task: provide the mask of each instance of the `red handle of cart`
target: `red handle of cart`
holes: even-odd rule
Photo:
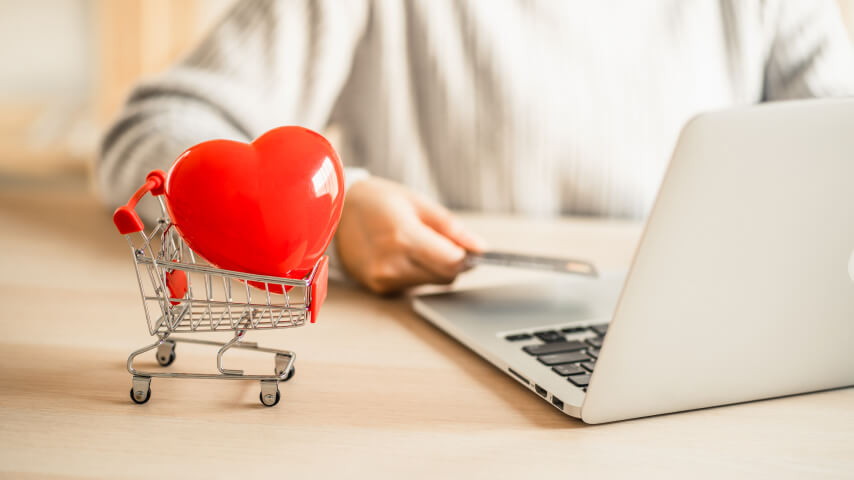
[[[135,211],[135,207],[145,194],[150,192],[154,196],[164,195],[165,189],[166,173],[161,170],[154,170],[146,176],[146,181],[135,193],[127,203],[126,205],[118,207],[114,213],[113,218],[114,223],[121,234],[125,235],[142,231],[145,226],[139,216]]]

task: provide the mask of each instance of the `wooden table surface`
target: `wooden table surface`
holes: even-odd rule
[[[297,353],[297,376],[281,386],[282,400],[274,409],[260,406],[258,383],[153,379],[151,401],[141,407],[129,401],[130,377],[124,366],[128,352],[149,342],[128,248],[95,198],[81,189],[50,186],[17,187],[6,184],[0,194],[0,474],[9,478],[183,478],[383,477],[548,478],[593,474],[621,477],[724,478],[854,478],[854,388],[590,427],[563,415],[414,314],[406,298],[379,299],[351,286],[333,285],[318,323],[287,331],[250,332],[247,337],[262,344],[292,349]],[[602,268],[627,266],[640,231],[637,224],[567,219],[556,221],[467,216],[466,221],[496,246],[546,253],[572,253],[595,260]],[[214,351],[180,345],[173,368],[214,370]],[[459,286],[511,282],[510,272],[484,266],[460,278]],[[264,373],[271,368],[269,356],[238,352],[240,360]],[[140,363],[155,369],[152,353]]]

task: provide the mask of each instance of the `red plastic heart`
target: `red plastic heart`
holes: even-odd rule
[[[170,216],[180,234],[194,251],[219,268],[256,274],[295,278],[302,278],[309,273],[327,248],[338,225],[343,205],[344,188],[343,169],[338,155],[326,139],[316,132],[301,127],[289,126],[271,130],[249,144],[227,140],[213,140],[191,147],[178,158],[169,171],[165,191],[165,202]],[[271,292],[280,293],[281,289],[270,285]]]
[[[167,270],[166,275],[166,284],[171,298],[183,299],[188,291],[188,285],[186,273],[181,270]],[[170,300],[170,304],[174,306],[179,304],[182,302],[175,300]]]

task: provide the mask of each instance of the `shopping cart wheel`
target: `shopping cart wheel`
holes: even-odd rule
[[[130,391],[130,397],[134,403],[139,404],[144,404],[150,399],[151,391],[150,389],[147,390],[145,396],[140,400],[138,400],[133,388],[131,388]]]
[[[280,401],[280,392],[278,388],[278,382],[274,381],[269,381],[261,380],[261,390],[259,397],[262,404],[268,407],[274,406]]]
[[[171,341],[165,341],[158,346],[156,354],[156,358],[158,363],[162,366],[167,366],[171,365],[174,361],[176,357],[175,350],[175,342]]]
[[[275,397],[272,401],[272,403],[268,403],[268,401],[264,399],[264,394],[260,392],[259,397],[261,402],[264,406],[271,407],[276,405],[280,400],[280,392],[277,390],[275,393]]]
[[[149,400],[151,395],[150,384],[150,377],[138,377],[134,376],[132,386],[130,390],[130,397],[135,404],[144,404]]]
[[[295,374],[295,366],[292,366],[290,370],[285,377],[280,381],[287,381],[291,379]]]

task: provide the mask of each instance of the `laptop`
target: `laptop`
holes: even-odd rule
[[[498,287],[415,296],[414,310],[564,414],[594,424],[837,388],[854,385],[854,100],[813,100],[775,103],[698,115],[684,126],[628,273],[604,273],[596,278],[570,277],[544,284]]]

